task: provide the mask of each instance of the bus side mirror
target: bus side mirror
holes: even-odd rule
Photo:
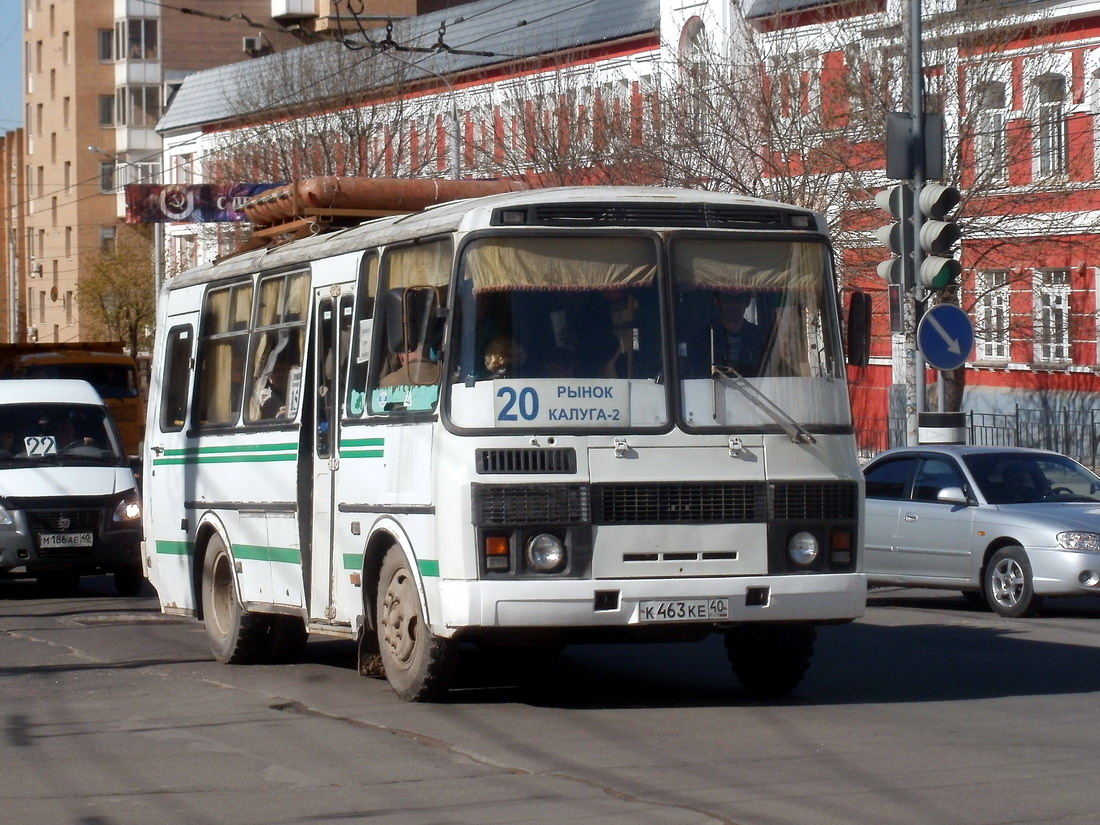
[[[863,367],[868,364],[870,355],[871,317],[872,319],[871,298],[867,292],[856,291],[851,294],[848,309],[847,329],[848,363],[854,366]]]
[[[387,348],[391,352],[409,352],[422,348],[426,350],[435,344],[440,331],[438,294],[433,287],[393,288],[386,293],[385,307]]]

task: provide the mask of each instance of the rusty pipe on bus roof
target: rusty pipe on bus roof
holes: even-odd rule
[[[325,176],[309,178],[269,190],[245,203],[242,210],[251,223],[266,226],[300,217],[304,209],[312,214],[328,211],[345,214],[356,212],[379,214],[391,214],[418,211],[432,205],[453,200],[531,189],[530,185],[522,181],[502,180],[399,179]]]

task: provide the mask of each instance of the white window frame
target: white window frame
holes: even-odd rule
[[[1010,271],[1006,269],[981,271],[977,273],[976,296],[974,315],[978,322],[978,334],[976,344],[977,361],[1007,362],[1011,356],[1010,323]]]
[[[1070,316],[1070,303],[1072,271],[1068,268],[1044,268],[1035,271],[1034,292],[1034,359],[1036,363],[1051,364],[1066,364],[1071,361]]]

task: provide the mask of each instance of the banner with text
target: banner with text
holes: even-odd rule
[[[226,222],[247,220],[242,212],[238,211],[247,200],[267,190],[284,185],[280,183],[237,184],[126,184],[126,223],[191,222]]]

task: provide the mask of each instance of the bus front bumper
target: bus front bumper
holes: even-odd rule
[[[800,622],[827,623],[847,621],[862,617],[866,603],[866,578],[861,573],[720,578],[514,581],[502,582],[443,580],[440,585],[445,627],[452,632],[467,628],[510,628],[531,627],[558,628],[654,626],[686,623],[731,624],[743,622]]]

